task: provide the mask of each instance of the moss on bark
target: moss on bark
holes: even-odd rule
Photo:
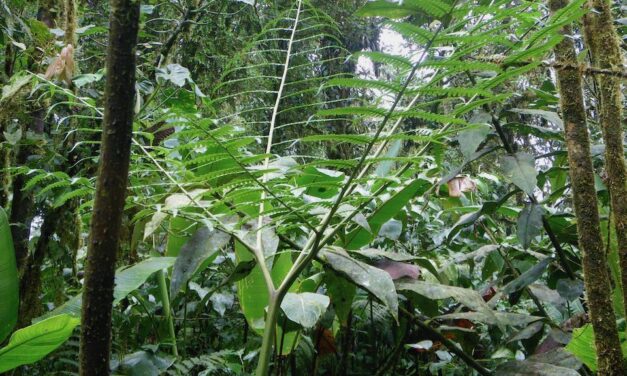
[[[106,64],[107,74],[105,87],[104,118],[100,158],[86,263],[83,294],[80,352],[80,375],[108,375],[111,339],[111,314],[113,297],[115,266],[128,177],[135,88],[135,52],[139,22],[139,0],[110,0],[110,30]]]
[[[617,239],[621,269],[621,283],[623,287],[623,303],[627,312],[627,187],[627,176],[625,164],[623,141],[624,137],[622,127],[622,105],[621,78],[608,75],[596,75],[596,82],[599,89],[600,99],[598,111],[605,147],[605,166],[608,178],[608,188],[610,193],[612,210]],[[599,68],[622,70],[624,66],[617,33],[615,29],[609,2],[605,0],[590,0],[587,5],[591,10],[584,19],[584,35],[591,54],[592,65]]]
[[[561,31],[566,37],[553,49],[558,64],[563,64],[563,68],[557,69],[557,76],[567,149],[580,248],[583,254],[582,261],[584,273],[584,280],[588,302],[590,318],[595,334],[595,345],[597,352],[598,375],[625,375],[624,368],[615,315],[612,306],[610,294],[610,281],[607,260],[600,231],[598,210],[585,107],[583,99],[580,71],[567,66],[577,66],[576,53],[573,40],[568,36],[572,35],[571,27],[567,25]],[[551,12],[556,12],[568,5],[568,0],[548,0]]]

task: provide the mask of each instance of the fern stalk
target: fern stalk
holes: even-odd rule
[[[282,299],[284,294],[277,293],[271,278],[265,282],[269,293],[269,305],[263,335],[262,343],[259,360],[256,372],[257,376],[266,376],[269,372],[269,363],[272,356],[275,336],[275,329]],[[287,48],[283,72],[271,118],[266,149],[266,157],[264,163],[264,170],[269,169],[270,154],[272,147],[274,131],[281,98],[285,85],[291,56],[291,52],[299,20],[302,2],[299,0],[297,4],[296,15]],[[264,217],[263,215],[265,204],[266,192],[264,189],[261,193],[257,231],[257,243],[256,252],[260,253],[258,263],[261,269],[266,266],[263,256],[264,255],[263,248],[262,229]],[[268,174],[262,175],[262,182],[265,186],[268,180]]]
[[[290,61],[292,48],[300,16],[302,2],[298,0],[295,18],[289,41],[287,47],[286,56],[282,75],[274,106],[271,117],[265,154],[266,152],[267,155],[264,161],[264,170],[269,169],[270,157],[270,153],[272,148],[275,126],[282,95],[286,82]],[[257,252],[260,252],[262,257],[264,255],[262,229],[264,218],[263,214],[265,207],[266,191],[262,189],[259,207],[259,214],[257,230]],[[268,174],[264,174],[261,180],[264,185],[268,180]],[[270,283],[267,287],[270,294],[274,291],[274,285]]]

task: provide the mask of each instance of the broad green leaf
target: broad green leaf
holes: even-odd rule
[[[170,298],[173,299],[179,291],[189,280],[195,274],[205,266],[217,256],[217,252],[229,242],[230,236],[222,231],[215,229],[210,229],[205,226],[201,226],[181,248],[180,253],[176,259],[172,270],[170,288]]]
[[[17,321],[19,301],[19,281],[11,232],[7,216],[4,210],[0,206],[0,303],[0,339],[0,343],[10,334]]]
[[[299,324],[305,328],[312,328],[326,310],[330,301],[329,297],[321,294],[305,292],[306,293],[287,293],[284,298],[281,304],[281,308],[285,314],[290,320]]]
[[[75,327],[79,324],[80,320],[69,315],[58,315],[39,322],[35,324],[16,331],[11,337],[7,345],[0,349],[0,373],[13,369],[21,365],[30,364],[38,361],[54,350],[69,338]]]
[[[311,167],[306,167],[301,174],[297,177],[295,179],[296,184],[301,187],[306,187],[305,193],[307,195],[324,199],[329,199],[335,196],[339,191],[341,183],[344,179],[344,174],[335,171]]]
[[[572,339],[565,348],[565,349],[586,365],[591,371],[596,372],[597,368],[595,338],[594,331],[591,324],[587,324],[584,326],[573,330]],[[619,331],[619,337],[623,354],[627,354],[627,342],[625,338],[625,334],[623,331]]]
[[[368,217],[368,222],[370,226],[371,232],[361,227],[352,231],[347,237],[346,248],[351,249],[358,249],[367,244],[373,239],[374,234],[378,234],[383,224],[391,219],[414,197],[425,192],[431,185],[429,181],[422,179],[415,179],[376,209],[374,213]]]
[[[261,270],[256,263],[248,275],[237,282],[237,292],[240,306],[245,317],[250,327],[258,334],[262,336],[265,324],[265,316],[266,308],[269,303],[269,297],[267,287]],[[273,282],[276,286],[280,284],[287,274],[293,265],[290,253],[281,253],[275,257],[271,272]],[[241,242],[235,241],[235,253],[238,264],[248,265],[254,258]],[[283,351],[281,355],[286,355],[290,353],[297,338],[296,332],[285,332]],[[281,338],[283,330],[281,326],[277,326],[277,338]],[[295,282],[291,287],[289,292],[296,292],[297,285]]]
[[[160,270],[166,269],[172,266],[177,258],[171,257],[152,257],[130,267],[117,269],[115,278],[114,299],[113,304],[116,305],[129,294],[140,287],[151,275]],[[63,314],[68,314],[77,317],[81,315],[82,294],[78,294],[51,312],[39,318],[44,319],[53,316]]]
[[[501,325],[495,313],[487,304],[479,293],[473,290],[464,288],[415,280],[410,282],[401,282],[395,287],[401,291],[410,291],[418,294],[433,300],[438,300],[451,298],[464,305],[470,309],[476,311],[485,318],[484,320],[496,324]]]
[[[371,293],[384,304],[394,318],[398,321],[398,297],[395,290],[393,281],[388,273],[382,270],[354,259],[345,251],[339,248],[336,247],[332,248],[326,248],[321,251],[319,255],[322,260],[334,270],[347,278],[358,286]]]
[[[165,256],[170,257],[177,257],[179,254],[181,249],[186,242],[188,242],[191,237],[203,224],[188,218],[180,216],[171,217],[168,222],[168,233],[166,247]]]
[[[534,237],[540,234],[543,227],[543,216],[545,211],[542,205],[532,203],[525,206],[525,207],[520,213],[517,223],[517,229],[518,239],[523,248],[528,249]]]
[[[486,138],[490,134],[491,130],[490,126],[483,124],[462,131],[458,134],[457,139],[460,145],[460,149],[465,160],[470,160],[474,155],[476,151],[479,146]]]
[[[517,153],[513,155],[504,156],[501,160],[501,164],[504,174],[517,186],[527,194],[532,195],[537,184],[537,171],[535,167],[535,161],[532,155],[525,153]]]
[[[346,326],[348,322],[348,317],[352,308],[352,304],[356,293],[356,289],[355,285],[344,278],[329,270],[326,270],[324,276],[325,283],[327,292],[330,298],[331,303],[340,322],[344,326]]]

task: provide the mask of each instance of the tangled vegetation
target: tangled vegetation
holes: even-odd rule
[[[0,86],[0,185],[0,374],[15,375],[545,375],[626,375],[627,191],[624,138],[625,6],[613,0],[143,0],[0,0]]]

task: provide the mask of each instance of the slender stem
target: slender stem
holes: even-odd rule
[[[168,324],[168,328],[170,339],[172,343],[172,351],[174,356],[177,357],[179,356],[176,338],[173,319],[171,313],[170,301],[169,296],[168,289],[166,281],[165,273],[162,269],[158,273],[158,280],[164,313],[166,319]]]
[[[256,376],[265,376],[269,375],[269,364],[272,357],[274,345],[273,346],[278,315],[280,308],[280,302],[283,298],[279,299],[279,293],[275,292],[270,296],[268,310],[266,317],[261,349],[260,350],[259,359],[256,371]]]

